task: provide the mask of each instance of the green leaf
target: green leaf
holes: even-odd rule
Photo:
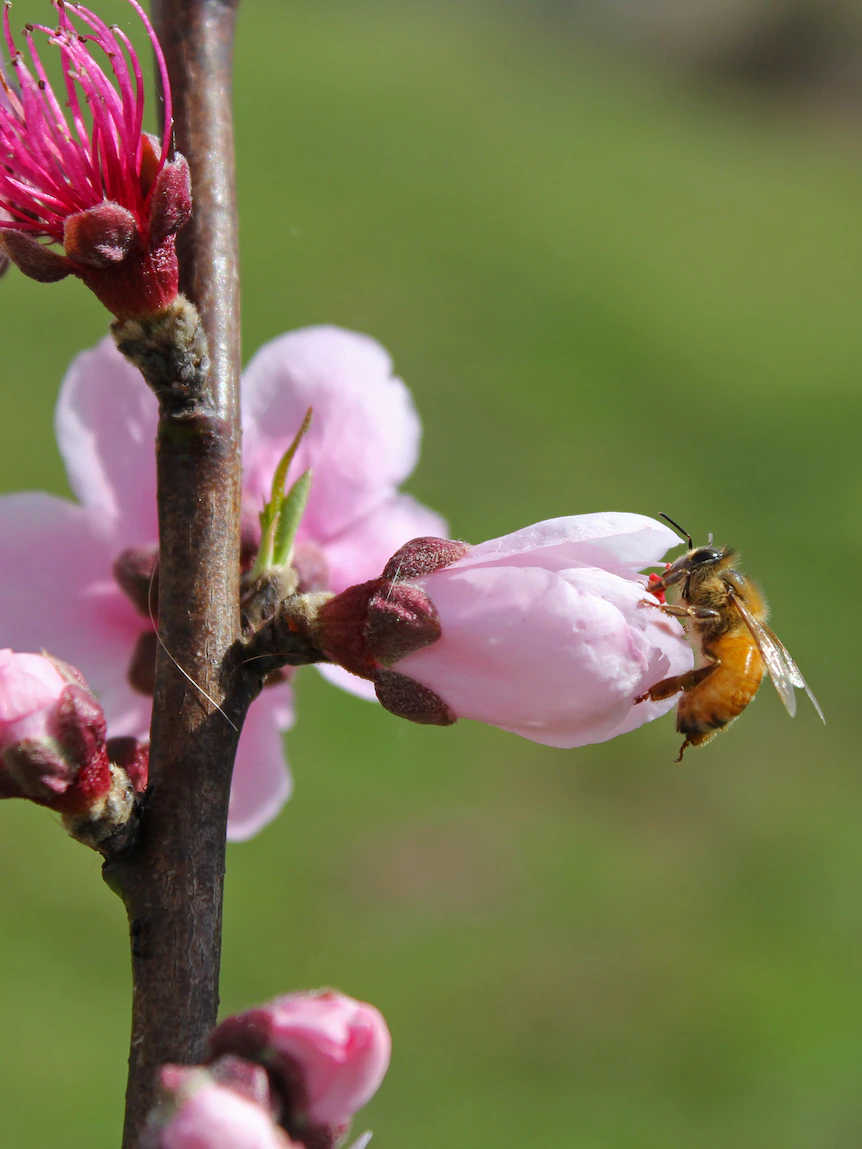
[[[311,488],[312,472],[309,468],[294,483],[284,499],[280,516],[275,529],[273,566],[287,566],[291,560],[294,539],[305,509]]]
[[[289,447],[280,460],[273,477],[270,501],[266,503],[260,514],[261,542],[252,572],[253,577],[259,575],[263,570],[289,562],[292,543],[307,501],[310,482],[310,471],[305,472],[285,496],[284,488],[290,466],[304,436],[311,426],[313,408],[309,407],[299,430]],[[288,539],[285,561],[277,562],[277,555],[285,553],[283,542],[276,541]],[[300,498],[299,493],[294,497],[297,488],[304,480],[304,495]],[[282,524],[285,513],[288,517],[288,523]],[[300,503],[297,517],[297,498]],[[294,503],[289,505],[293,497]]]

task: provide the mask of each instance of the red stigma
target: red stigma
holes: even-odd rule
[[[656,588],[656,584],[661,584],[661,577],[651,572],[648,577],[648,585],[647,590],[655,596],[660,603],[666,603],[664,589],[660,587]],[[666,564],[665,570],[669,569],[670,564]]]

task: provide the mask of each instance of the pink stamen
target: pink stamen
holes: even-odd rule
[[[11,60],[18,54],[14,42],[11,32],[9,14],[11,7],[11,0],[4,0],[3,29],[8,52]]]
[[[140,164],[142,147],[141,142],[141,137],[143,129],[144,105],[144,99],[143,76],[139,61],[130,40],[121,29],[115,27],[114,32],[120,39],[127,52],[131,65],[135,81],[136,94],[135,99],[135,115],[132,127],[132,138],[138,142],[137,170],[140,175]]]
[[[87,100],[94,122],[98,122],[100,130],[112,154],[112,165],[114,172],[119,174],[119,183],[111,192],[116,198],[125,180],[125,161],[124,113],[122,103],[115,89],[85,46],[85,42],[96,38],[79,36],[69,45],[73,61],[77,67],[76,75]]]
[[[159,69],[163,102],[163,130],[161,155],[157,169],[158,173],[166,161],[171,147],[173,132],[172,101],[170,82],[165,57],[152,25],[147,15],[137,0],[126,0],[136,12],[143,23],[153,48],[155,58]]]
[[[37,83],[22,62],[18,67],[21,96],[25,121],[33,127],[28,131],[26,140],[31,149],[30,159],[35,169],[34,174],[40,189],[60,197],[64,195],[65,182],[55,156],[51,152],[49,146],[50,136],[45,127],[41,100]]]
[[[60,30],[66,34],[66,40],[56,36],[52,42],[60,47],[63,74],[67,95],[67,102],[76,132],[81,145],[82,159],[89,172],[89,182],[92,186],[98,177],[90,161],[90,140],[80,107],[77,90],[71,75],[71,55],[68,49],[67,40],[74,33],[64,5],[59,4],[57,9],[60,19]]]
[[[112,140],[127,193],[136,204],[140,202],[137,163],[137,152],[140,136],[132,137],[132,127],[136,113],[135,98],[121,47],[106,24],[82,5],[75,5],[75,12],[94,31],[95,35],[85,34],[79,37],[80,43],[93,42],[105,52],[120,89],[119,94],[103,72],[97,68],[94,77],[106,99],[116,133]]]
[[[28,32],[26,39],[39,83],[42,99],[50,114],[45,119],[52,138],[56,144],[60,166],[61,180],[65,169],[78,197],[86,197],[90,188],[78,150],[70,136],[68,125],[49,82],[34,42],[32,32]],[[52,34],[50,30],[37,25],[34,29]]]

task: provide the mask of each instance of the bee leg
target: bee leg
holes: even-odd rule
[[[675,759],[675,763],[679,763],[682,761],[684,753],[687,747],[693,745],[687,736],[682,744],[680,750],[678,757]]]
[[[689,618],[701,620],[720,618],[719,612],[710,608],[691,605],[686,606],[667,604],[659,604],[659,608],[662,612],[674,617],[683,618]]]
[[[720,618],[719,612],[713,609],[691,605],[685,606],[673,604],[661,603],[652,600],[642,599],[640,605],[653,607],[670,616],[681,618],[691,618],[701,620]]]
[[[720,664],[719,659],[681,675],[673,676],[660,681],[653,686],[644,694],[635,699],[636,704],[648,700],[657,701],[667,699],[680,692],[689,692],[711,676],[716,670]]]

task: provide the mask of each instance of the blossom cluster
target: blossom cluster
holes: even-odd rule
[[[58,442],[77,503],[43,493],[29,492],[0,497],[0,641],[17,650],[46,649],[78,667],[100,699],[112,735],[145,738],[149,729],[158,621],[156,479],[153,447],[158,415],[157,400],[109,339],[75,358],[61,387],[55,422]],[[244,555],[249,566],[261,537],[257,518],[278,461],[312,405],[316,417],[293,462],[297,474],[311,467],[315,479],[294,552],[302,589],[339,592],[379,571],[393,551],[414,535],[446,532],[443,518],[397,489],[416,464],[421,431],[413,401],[383,348],[367,337],[330,326],[290,332],[262,348],[245,369],[242,386]],[[294,710],[290,673],[278,672],[252,707],[241,734],[231,798],[228,833],[237,841],[253,835],[274,817],[291,792],[281,735],[293,724]],[[335,666],[322,663],[320,673],[340,686],[372,698],[366,683]]]
[[[210,1035],[208,1063],[195,1067],[167,1065],[160,1072],[162,1100],[150,1115],[141,1149],[333,1149],[342,1141],[356,1112],[365,1106],[379,1088],[389,1065],[391,1041],[386,1022],[375,1007],[330,990],[313,993],[293,993],[224,1020]]]
[[[338,685],[417,721],[479,720],[549,745],[571,747],[615,737],[667,711],[674,701],[633,703],[654,681],[689,669],[692,659],[678,623],[642,606],[646,584],[639,571],[656,563],[677,540],[668,526],[640,515],[605,513],[555,519],[476,546],[448,543],[443,519],[397,488],[416,464],[421,427],[409,394],[380,345],[364,336],[329,326],[288,333],[260,350],[243,376],[244,472],[244,551],[249,565],[260,537],[256,513],[267,495],[275,466],[311,406],[316,416],[291,465],[291,474],[311,469],[314,481],[293,554],[301,591],[327,591],[336,596],[321,611],[322,675]],[[0,498],[0,639],[18,650],[45,648],[78,666],[99,697],[113,735],[144,739],[149,728],[158,609],[154,440],[157,402],[109,340],[75,358],[61,389],[56,420],[58,441],[78,505],[47,494],[27,493]],[[253,705],[241,736],[230,809],[230,835],[237,840],[254,834],[274,816],[290,792],[281,735],[294,721],[290,671],[280,671]],[[62,556],[62,581],[56,581],[57,556]]]
[[[319,616],[320,672],[334,683],[413,721],[448,724],[460,717],[476,719],[550,745],[571,747],[612,738],[664,712],[673,700],[633,704],[656,680],[687,670],[692,660],[678,623],[641,609],[645,586],[639,571],[658,562],[676,539],[668,527],[638,515],[602,514],[555,519],[476,546],[449,541],[441,517],[398,490],[416,464],[421,428],[411,398],[383,348],[368,337],[331,327],[315,327],[282,336],[258,351],[243,376],[243,562],[250,569],[261,541],[259,514],[286,450],[312,408],[314,420],[292,459],[288,479],[305,474],[311,490],[290,554],[295,593],[331,597]],[[177,295],[175,238],[192,211],[188,164],[171,150],[171,95],[162,52],[138,0],[128,0],[153,43],[165,102],[162,139],[145,134],[142,68],[128,36],[80,4],[55,0],[58,26],[29,25],[23,33],[30,65],[12,35],[8,4],[2,17],[11,73],[0,100],[0,142],[6,158],[0,177],[0,243],[25,273],[47,281],[72,273],[85,280],[119,319],[162,312]],[[75,358],[61,389],[56,418],[57,439],[78,504],[37,492],[0,499],[0,642],[20,651],[43,648],[76,666],[98,696],[112,734],[144,741],[149,727],[158,627],[158,543],[153,445],[159,406],[137,371],[109,340]],[[281,737],[293,722],[292,669],[275,671],[246,719],[237,756],[229,818],[230,837],[247,838],[272,819],[290,792]],[[52,90],[37,44],[39,36],[60,53],[64,98]]]

